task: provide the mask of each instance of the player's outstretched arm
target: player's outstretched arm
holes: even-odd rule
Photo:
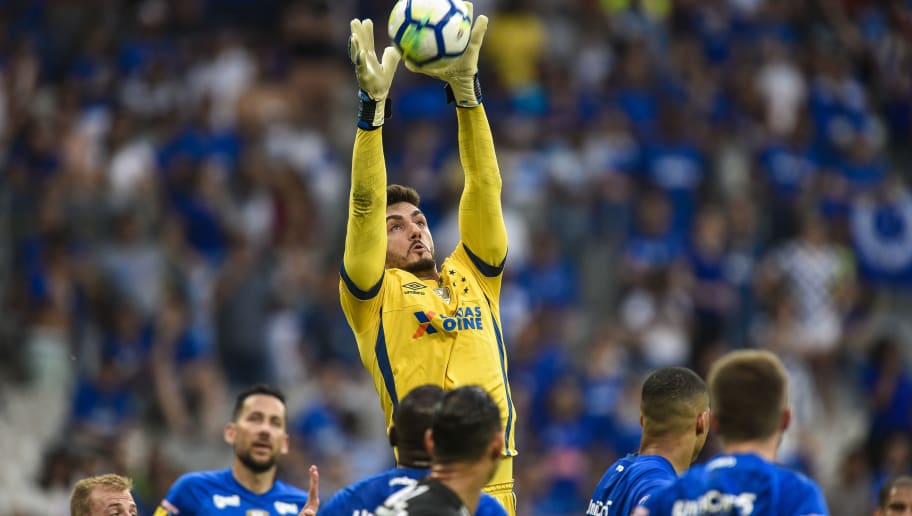
[[[498,271],[503,264],[507,253],[507,235],[503,217],[501,202],[502,182],[496,158],[491,130],[483,106],[470,109],[456,109],[459,125],[458,135],[460,159],[465,175],[465,182],[459,208],[459,226],[460,236],[464,244],[474,255]]]
[[[465,184],[459,210],[459,224],[461,239],[470,252],[490,267],[483,273],[498,274],[507,254],[507,239],[501,204],[502,183],[496,158],[491,130],[483,107],[480,84],[478,78],[478,58],[488,23],[488,17],[481,15],[475,19],[466,51],[458,58],[426,67],[418,67],[407,62],[406,66],[411,70],[447,81],[449,97],[456,102],[459,131],[458,135],[460,159],[465,173]],[[467,2],[470,18],[473,12],[473,5]]]
[[[474,21],[468,45],[465,52],[457,58],[443,61],[424,66],[418,66],[406,61],[406,65],[409,70],[446,81],[448,98],[456,102],[459,127],[459,152],[465,175],[465,185],[459,208],[459,227],[462,241],[474,255],[491,267],[487,272],[497,274],[505,259],[507,250],[507,239],[500,199],[502,184],[495,154],[491,130],[482,105],[482,97],[478,74],[478,58],[489,20],[485,15],[479,15]],[[472,18],[474,6],[469,2],[465,2]]]
[[[386,242],[385,223],[386,168],[382,145],[381,129],[388,109],[388,96],[393,76],[400,60],[398,52],[392,47],[388,47],[383,51],[382,60],[378,60],[374,47],[373,21],[363,20],[351,20],[351,36],[349,42],[349,51],[359,85],[359,102],[358,125],[352,159],[352,181],[349,204],[349,213],[343,261],[343,274],[350,287],[361,293],[367,292],[377,284],[382,276],[385,263]]]

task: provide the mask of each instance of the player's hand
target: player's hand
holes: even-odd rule
[[[488,17],[480,14],[474,21],[471,31],[470,40],[464,53],[457,58],[448,59],[420,67],[406,61],[406,67],[411,71],[431,76],[447,82],[451,89],[457,105],[461,107],[471,107],[479,105],[481,101],[481,93],[477,83],[478,61],[481,47],[488,24]],[[471,2],[465,2],[468,8],[468,13],[470,20],[473,15],[473,6]]]
[[[311,465],[309,469],[310,475],[310,482],[308,492],[308,501],[298,516],[316,516],[320,505],[319,494],[319,475],[317,465]]]
[[[391,46],[385,48],[382,57],[379,61],[375,51],[373,25],[372,20],[368,19],[363,20],[353,19],[350,24],[351,34],[349,41],[349,52],[350,58],[355,67],[356,75],[362,95],[360,95],[362,102],[359,121],[372,127],[378,127],[383,124],[385,112],[385,106],[392,80],[401,57],[397,50]],[[373,105],[365,106],[365,94],[368,101],[373,101]]]

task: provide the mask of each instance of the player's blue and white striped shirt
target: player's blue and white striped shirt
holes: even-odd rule
[[[638,509],[636,515],[662,516],[666,515],[677,516],[726,515],[739,516],[820,516],[829,514],[821,489],[815,482],[801,474],[770,462],[754,454],[719,455],[704,465],[694,466],[666,488],[651,496],[644,504],[647,510]]]
[[[586,512],[586,516],[629,516],[638,504],[651,494],[671,484],[678,477],[671,463],[662,456],[630,454],[614,463],[602,477],[595,489]]]
[[[381,505],[392,494],[415,484],[430,473],[427,469],[396,467],[360,481],[342,489],[332,496],[328,502],[320,507],[319,514],[329,516],[371,516],[376,508]],[[474,516],[507,516],[506,511],[495,498],[483,493]]]

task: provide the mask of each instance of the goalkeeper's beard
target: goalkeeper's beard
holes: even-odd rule
[[[413,274],[417,276],[421,273],[432,273],[436,272],[436,261],[432,258],[422,258],[414,262],[407,264],[402,267],[402,270]]]

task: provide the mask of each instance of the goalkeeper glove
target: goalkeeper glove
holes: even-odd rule
[[[351,23],[351,35],[349,41],[349,52],[350,58],[355,67],[356,77],[359,84],[359,100],[358,127],[368,130],[375,129],[383,125],[384,119],[388,117],[389,105],[388,95],[393,76],[400,60],[400,54],[392,47],[388,47],[383,51],[382,60],[378,60],[374,46],[373,22],[369,19],[363,20],[353,19]]]
[[[423,66],[417,66],[407,61],[406,66],[409,70],[440,79],[447,83],[448,102],[455,100],[457,107],[471,107],[478,106],[481,102],[482,98],[478,76],[478,59],[481,46],[488,23],[488,18],[484,15],[480,15],[474,22],[469,42],[465,52],[458,57]],[[468,14],[471,19],[473,12],[473,6],[471,2],[465,2],[468,8]]]

